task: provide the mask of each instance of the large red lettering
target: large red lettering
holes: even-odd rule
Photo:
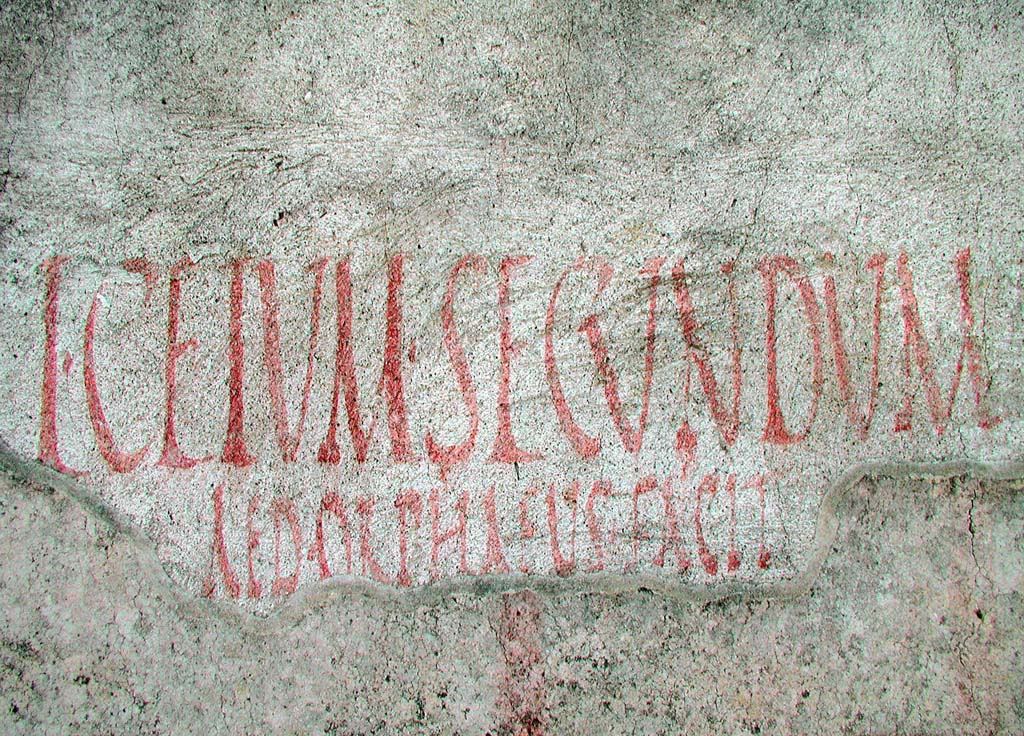
[[[854,401],[848,353],[842,331],[836,295],[835,280],[831,275],[826,276],[824,294],[828,327],[834,350],[835,366],[840,395],[845,405],[848,419],[861,440],[866,440],[875,410],[878,390],[881,312],[881,302],[884,270],[887,258],[884,254],[876,254],[869,259],[866,265],[867,269],[875,272],[875,294],[872,318],[872,364],[868,394],[868,406],[862,414]],[[833,260],[831,254],[826,254],[829,262]]]
[[[813,288],[797,262],[789,256],[777,256],[765,260],[758,267],[764,279],[766,291],[766,378],[768,415],[763,436],[764,441],[779,444],[789,444],[799,442],[806,437],[815,418],[822,389],[822,360],[819,309]],[[805,427],[796,434],[791,434],[786,428],[779,402],[776,323],[777,279],[778,272],[784,272],[795,284],[803,302],[811,344],[813,365],[812,370],[812,396]]]
[[[176,369],[177,361],[189,350],[197,346],[196,338],[192,338],[184,342],[179,342],[179,333],[181,290],[181,282],[185,274],[196,265],[187,257],[177,262],[171,269],[170,276],[168,311],[167,349],[165,364],[165,417],[163,450],[158,465],[173,468],[190,468],[200,463],[209,461],[213,456],[197,458],[186,455],[180,448],[176,433],[175,410],[177,380]]]
[[[251,466],[255,459],[247,450],[244,432],[244,347],[242,331],[243,291],[243,273],[247,259],[237,259],[232,262],[232,275],[229,300],[230,304],[228,353],[230,367],[229,376],[229,401],[228,424],[221,462],[241,467]]]
[[[626,450],[635,455],[641,451],[648,413],[653,376],[654,360],[657,295],[663,258],[651,258],[640,272],[648,276],[650,292],[645,340],[644,382],[638,425],[635,429],[623,415],[621,399],[618,388],[618,377],[610,359],[596,314],[589,314],[578,329],[587,335],[598,372],[602,379],[606,400],[614,423]]]
[[[906,253],[901,253],[897,262],[897,270],[902,300],[902,312],[904,327],[904,372],[909,385],[912,372],[912,363],[916,363],[920,373],[930,414],[937,433],[942,435],[950,417],[965,365],[971,379],[978,426],[985,429],[997,426],[1002,417],[991,415],[983,404],[988,385],[982,373],[981,355],[974,334],[974,318],[970,294],[970,248],[956,252],[954,263],[959,293],[962,342],[947,398],[945,402],[935,376],[935,369],[929,344],[924,333]],[[897,415],[895,427],[898,432],[911,429],[912,397],[908,384],[903,406]]]
[[[275,423],[277,441],[285,462],[294,462],[300,445],[306,418],[315,363],[315,357],[319,334],[323,280],[327,262],[325,258],[318,258],[308,268],[315,273],[305,378],[299,415],[294,433],[289,428],[288,413],[283,394],[283,372],[280,341],[279,306],[277,298],[275,271],[273,263],[267,260],[260,262],[258,268],[261,292],[263,332],[264,336],[264,362],[267,372],[269,392]]]
[[[479,424],[479,411],[476,393],[463,348],[460,343],[455,325],[453,304],[457,279],[461,272],[467,268],[483,274],[486,269],[486,263],[483,258],[477,255],[468,255],[463,257],[453,269],[449,277],[441,309],[441,321],[443,333],[443,342],[450,359],[465,404],[470,425],[468,437],[461,443],[453,445],[442,445],[435,441],[432,433],[428,430],[426,437],[427,454],[430,460],[440,466],[442,477],[452,467],[468,459],[474,447]]]
[[[96,375],[94,348],[96,318],[103,287],[101,286],[92,300],[86,323],[84,336],[83,361],[85,390],[88,411],[100,454],[114,472],[123,473],[129,472],[137,467],[149,449],[149,444],[132,453],[124,452],[117,447],[103,408]]]
[[[43,264],[46,274],[46,291],[44,311],[45,347],[41,404],[41,415],[38,460],[62,473],[74,476],[82,475],[84,471],[74,470],[65,464],[59,455],[57,427],[57,354],[59,291],[62,278],[62,266],[68,260],[68,256],[55,256],[45,260]]]
[[[543,458],[542,453],[525,451],[518,446],[512,431],[511,422],[511,359],[521,351],[522,346],[514,341],[512,336],[510,312],[510,272],[532,260],[532,256],[518,256],[502,259],[499,268],[498,295],[499,319],[499,349],[500,373],[497,402],[498,431],[489,461],[508,463],[528,462]]]
[[[352,343],[352,290],[349,260],[346,258],[338,264],[336,271],[337,313],[337,340],[336,365],[331,415],[327,436],[321,445],[318,455],[319,462],[335,464],[341,460],[336,438],[336,432],[340,387],[344,384],[349,427],[357,462],[365,462],[374,425],[364,432],[360,415]],[[403,277],[404,254],[396,254],[389,261],[386,312],[384,359],[380,387],[386,402],[389,432],[393,455],[397,462],[411,462],[417,459],[411,448],[405,403],[402,370],[402,310],[401,289]]]
[[[712,416],[726,445],[732,446],[738,436],[741,389],[742,384],[740,334],[737,303],[735,293],[734,264],[730,262],[723,267],[723,272],[728,278],[728,296],[730,308],[732,341],[731,359],[732,397],[731,409],[727,409],[723,403],[707,349],[698,334],[699,324],[696,318],[693,302],[687,282],[687,275],[683,261],[679,261],[673,269],[672,276],[681,327],[688,355],[697,369],[698,376]],[[684,396],[689,394],[689,378]],[[688,426],[682,431],[692,432]]]
[[[411,462],[418,458],[411,449],[405,403],[402,372],[402,306],[401,289],[403,276],[404,254],[397,254],[390,259],[386,313],[386,335],[382,384],[387,406],[389,432],[394,456],[396,462]]]
[[[587,435],[576,422],[565,396],[557,366],[554,350],[554,333],[557,303],[565,279],[574,272],[590,270],[599,278],[595,298],[600,295],[611,279],[611,267],[602,259],[590,260],[581,256],[563,272],[554,287],[547,311],[545,325],[545,359],[546,377],[560,426],[575,450],[582,458],[592,458],[599,452],[601,444],[600,438]]]
[[[363,430],[361,415],[359,409],[358,387],[355,375],[352,330],[352,290],[350,261],[347,257],[337,263],[335,274],[336,302],[336,345],[333,395],[327,435],[319,449],[318,458],[320,463],[335,464],[340,463],[340,452],[336,437],[340,388],[344,385],[346,408],[350,433],[357,462],[362,463],[366,460],[369,443],[375,424],[375,419],[367,431]]]

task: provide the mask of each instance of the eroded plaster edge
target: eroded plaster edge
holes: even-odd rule
[[[1024,459],[990,462],[963,459],[925,462],[898,462],[872,461],[854,464],[831,486],[820,503],[814,537],[804,570],[790,578],[776,582],[760,583],[723,582],[699,586],[673,582],[664,577],[643,573],[583,573],[567,578],[528,576],[520,574],[475,576],[470,579],[453,579],[401,590],[360,577],[344,575],[305,585],[266,612],[249,611],[228,601],[202,598],[194,595],[167,573],[151,540],[124,516],[92,493],[84,484],[35,460],[25,459],[0,437],[0,469],[11,480],[47,494],[57,493],[73,502],[95,521],[105,527],[114,537],[126,540],[137,554],[139,565],[182,616],[227,618],[253,632],[268,631],[279,623],[300,621],[312,609],[329,605],[338,598],[354,595],[428,605],[460,593],[475,595],[510,592],[527,588],[550,596],[571,591],[618,595],[646,588],[681,603],[712,603],[729,599],[752,600],[797,598],[807,592],[821,573],[835,540],[838,527],[838,506],[849,491],[863,479],[885,477],[893,478],[944,479],[968,477],[992,481],[1024,481]]]

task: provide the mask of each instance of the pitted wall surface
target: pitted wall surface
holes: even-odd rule
[[[67,729],[176,731],[187,722],[226,730],[508,732],[727,730],[1011,730],[1020,727],[1019,605],[1024,321],[1021,166],[1021,12],[998,5],[474,4],[94,5],[13,5],[3,11],[4,152],[0,302],[1,460],[9,479],[5,533],[11,725],[46,729],[63,713]],[[115,626],[125,656],[103,693],[87,689]],[[178,640],[187,652],[221,651],[199,669],[176,666]],[[74,664],[59,665],[76,630],[87,644]],[[154,696],[164,673],[170,690],[195,677],[195,693]],[[853,672],[845,694],[820,689],[838,671]],[[132,694],[118,726],[115,685]],[[331,652],[332,667],[314,671],[313,651]],[[649,690],[655,671],[666,679],[665,693]]]

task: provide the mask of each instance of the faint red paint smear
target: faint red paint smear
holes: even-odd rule
[[[543,640],[541,623],[542,605],[540,598],[531,591],[516,591],[504,594],[502,607],[495,629],[504,657],[504,667],[499,677],[499,721],[496,733],[502,736],[539,736],[544,733],[545,717],[545,674],[542,654]]]

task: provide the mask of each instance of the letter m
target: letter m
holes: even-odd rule
[[[904,350],[903,361],[907,387],[902,406],[895,418],[895,431],[910,431],[913,411],[913,395],[918,387],[913,382],[913,365],[917,366],[931,418],[937,433],[941,435],[949,422],[965,366],[970,377],[974,395],[975,409],[979,427],[986,429],[994,427],[1001,421],[1001,417],[991,415],[984,405],[984,398],[989,386],[983,375],[981,355],[974,332],[974,319],[970,291],[970,274],[971,256],[969,248],[957,252],[954,262],[959,295],[962,340],[948,395],[944,397],[937,378],[932,352],[922,323],[906,252],[900,254],[897,265],[898,277],[901,296],[904,331]],[[940,348],[938,352],[952,352]]]

